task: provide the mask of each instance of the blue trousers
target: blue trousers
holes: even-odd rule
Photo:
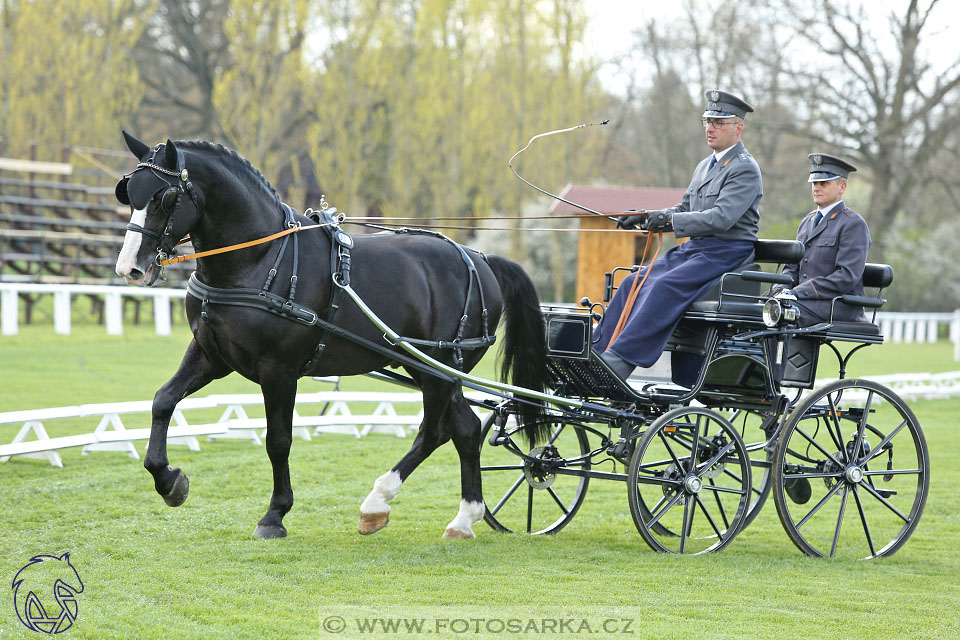
[[[687,307],[701,296],[726,272],[742,266],[752,257],[754,246],[751,241],[734,241],[709,237],[693,239],[671,249],[660,259],[654,262],[649,276],[639,292],[624,330],[611,345],[610,339],[624,309],[634,278],[643,278],[649,267],[644,267],[639,271],[624,278],[606,310],[603,320],[594,333],[594,350],[600,352],[610,350],[627,362],[640,367],[651,367],[658,359]]]

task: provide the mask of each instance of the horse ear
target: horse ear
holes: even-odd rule
[[[170,169],[179,169],[178,152],[173,141],[168,138],[165,145],[165,166]]]
[[[124,130],[121,131],[126,144],[132,153],[139,159],[143,157],[150,149],[150,147]]]
[[[66,552],[60,556],[59,560],[63,561],[67,561],[69,564],[70,552]]]

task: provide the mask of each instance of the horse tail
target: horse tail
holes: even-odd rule
[[[549,380],[547,368],[546,345],[543,320],[535,287],[527,273],[515,262],[499,256],[487,256],[487,261],[501,289],[504,312],[504,338],[500,353],[500,374],[502,380],[515,386],[543,392]],[[532,445],[548,437],[550,430],[545,420],[544,407],[541,403],[518,402],[518,420]]]

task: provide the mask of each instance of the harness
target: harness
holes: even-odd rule
[[[353,237],[338,227],[344,217],[335,215],[336,209],[331,208],[320,211],[307,210],[307,215],[323,227],[331,239],[330,269],[333,282],[331,294],[323,318],[318,312],[295,301],[299,252],[298,241],[295,233],[292,273],[287,297],[272,293],[270,289],[287,248],[289,236],[285,236],[262,288],[218,288],[201,283],[194,272],[188,280],[187,293],[201,301],[201,319],[209,323],[209,303],[256,308],[303,325],[321,327],[321,333],[312,355],[301,368],[300,375],[305,375],[319,363],[330,335],[341,337],[407,365],[418,366],[418,362],[391,349],[356,335],[334,324],[345,288],[350,285],[351,258],[350,252],[354,245]],[[487,309],[483,290],[475,264],[463,247],[439,233],[415,229],[399,229],[393,233],[428,235],[445,240],[456,247],[468,270],[468,287],[464,309],[459,322],[456,337],[450,341],[400,337],[388,342],[392,347],[403,341],[419,346],[453,350],[457,368],[462,369],[463,361],[462,351],[482,348],[492,345],[496,338],[489,333]],[[464,339],[463,334],[468,318],[469,305],[475,286],[480,297],[483,332],[482,337]],[[287,228],[300,225],[294,219],[294,210],[286,204],[281,204]]]

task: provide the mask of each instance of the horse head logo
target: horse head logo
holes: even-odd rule
[[[61,633],[72,626],[77,616],[78,608],[76,595],[83,591],[84,586],[77,571],[70,562],[69,552],[59,556],[44,554],[34,556],[14,577],[12,585],[15,606],[18,617],[25,626],[33,631],[49,634]],[[55,601],[58,611],[53,605]]]

